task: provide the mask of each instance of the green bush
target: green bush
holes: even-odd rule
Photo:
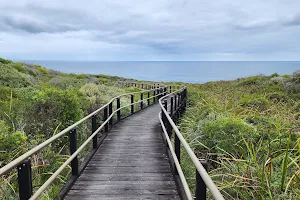
[[[5,121],[1,120],[0,121],[0,153],[1,151],[0,157],[0,161],[4,161],[5,161],[9,158],[12,151],[21,147],[27,139],[24,132],[20,131],[10,131],[10,129],[5,123]],[[0,162],[0,166],[1,166],[1,162]]]
[[[244,86],[255,85],[259,84],[261,82],[262,78],[259,76],[253,76],[255,77],[251,77],[243,79],[240,83],[240,85]]]
[[[300,120],[300,113],[296,113],[294,116],[294,117],[296,120]]]
[[[0,86],[6,86],[14,88],[21,87],[25,87],[31,85],[30,81],[29,83],[29,79],[28,75],[19,72],[10,64],[0,64]]]
[[[88,77],[84,74],[74,74],[74,77],[78,79],[85,79]]]
[[[203,131],[205,135],[201,138],[205,141],[205,145],[217,152],[224,153],[221,149],[229,153],[237,154],[240,150],[240,147],[244,147],[243,142],[243,138],[247,139],[254,139],[257,137],[256,130],[254,127],[248,124],[241,119],[232,117],[220,117],[213,121],[207,122],[203,127]]]
[[[274,73],[270,76],[273,77],[279,77],[279,74],[278,73]]]
[[[0,58],[0,63],[5,64],[9,64],[13,62],[11,60],[7,60],[2,58]]]
[[[42,67],[38,65],[34,65],[35,70],[36,69],[41,73],[45,75],[49,74],[48,73],[48,70],[47,69]]]
[[[281,92],[274,92],[267,95],[267,96],[269,100],[276,101],[281,101],[286,102],[288,98],[287,97],[285,93]]]
[[[32,94],[28,95],[29,100],[31,103],[31,108],[28,108],[28,116],[27,120],[28,124],[27,128],[27,132],[34,133],[43,133],[47,137],[52,135],[57,127],[61,127],[58,129],[61,130],[71,125],[83,117],[82,102],[84,99],[80,96],[76,90],[62,90],[54,87],[48,86],[43,86],[40,90],[36,90],[32,92]]]
[[[26,69],[24,68],[22,63],[13,63],[11,66],[17,70],[22,73],[26,73]]]
[[[252,109],[256,109],[261,111],[266,110],[270,107],[270,103],[265,97],[261,96],[253,95],[254,96],[248,95],[250,96],[244,96],[244,97],[240,99],[239,104],[240,105],[244,107],[247,107]]]

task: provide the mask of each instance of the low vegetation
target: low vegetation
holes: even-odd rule
[[[118,83],[127,80],[122,78],[102,75],[76,74],[67,74],[47,69],[37,65],[32,65],[21,63],[17,63],[0,58],[0,167],[2,167],[28,150],[34,147],[108,102],[113,97],[126,93],[137,91],[137,88],[127,88],[121,87]],[[33,169],[33,184],[34,190],[38,189],[58,168],[67,159],[69,154],[68,145],[68,140],[67,136],[60,139],[31,158]],[[0,199],[18,199],[18,194],[17,175],[16,170],[11,170],[13,171],[0,179]],[[52,199],[57,196],[63,184],[68,180],[70,172],[68,167],[49,189],[43,194],[42,199]],[[90,121],[78,126],[78,145],[82,144],[85,139],[89,136],[91,128]],[[126,105],[130,103],[130,98],[122,98],[121,105]],[[82,161],[88,151],[88,149],[80,155],[80,161]]]
[[[300,199],[300,116],[300,93],[300,71],[296,71],[293,75],[280,76],[276,73],[271,76],[258,76],[240,79],[233,81],[221,81],[189,86],[189,107],[179,125],[186,138],[198,156],[203,159],[207,159],[209,163],[209,173],[216,184],[220,187],[225,199]],[[190,184],[194,186],[195,170],[185,156],[183,162],[183,168]]]

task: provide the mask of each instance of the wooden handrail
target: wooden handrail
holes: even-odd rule
[[[209,189],[214,199],[219,200],[224,200],[224,198],[206,171],[205,167],[201,163],[180,132],[178,128],[172,119],[176,113],[182,114],[186,107],[187,89],[188,88],[184,87],[169,94],[159,99],[159,103],[161,108],[161,113],[160,111],[159,117],[163,132],[170,150],[176,167],[176,171],[179,175],[187,199],[192,200],[193,198],[190,190],[180,165],[180,142],[188,154],[193,163],[196,168],[196,199],[198,200],[202,199],[206,199],[206,187]],[[175,151],[174,151],[170,138],[173,129],[175,133]],[[168,100],[169,98],[173,101],[173,97],[175,97],[174,108],[173,107],[173,102],[168,105]],[[169,106],[171,109],[170,111],[171,115],[167,112]]]
[[[121,107],[118,102],[118,108],[110,113],[110,114],[102,124],[99,128],[92,126],[92,133],[88,139],[76,150],[76,145],[71,147],[71,155],[51,177],[31,196],[32,188],[30,192],[27,190],[18,190],[26,192],[23,194],[19,193],[20,199],[29,199],[26,197],[30,197],[30,199],[37,199],[55,179],[63,170],[66,166],[70,164],[84,148],[90,141],[95,140],[96,136],[103,128],[103,127],[108,125],[108,124],[116,113],[119,115],[120,110],[124,109],[124,108],[133,106],[137,104],[140,104],[153,98],[160,97],[164,95],[166,90],[162,91],[167,87],[164,85],[153,89],[119,95],[119,96],[113,98],[106,104],[77,122],[63,130],[57,134],[38,145],[17,158],[0,169],[0,176],[4,175],[14,168],[14,167],[18,167],[18,171],[24,171],[22,166],[29,166],[29,169],[26,168],[30,173],[27,173],[24,179],[29,180],[26,182],[19,181],[19,185],[24,183],[24,187],[28,185],[28,181],[29,181],[31,185],[31,168],[29,157],[38,152],[53,142],[67,133],[72,131],[75,136],[74,129],[76,132],[76,127],[87,120],[92,118],[92,124],[96,125],[95,124],[94,117],[101,111],[106,109],[112,105],[115,100],[119,101],[121,97],[138,94],[142,94],[148,92],[148,94],[152,91],[156,91],[154,95],[140,100]],[[74,140],[76,144],[76,138],[70,136],[70,145],[74,145]],[[73,167],[77,167],[78,163],[74,166],[72,166],[72,171],[73,175],[78,174],[78,171],[77,174],[75,169],[73,172]],[[96,141],[93,141],[93,148],[95,148]],[[20,177],[25,175],[19,174]],[[142,105],[139,109],[143,109]],[[28,165],[23,163],[29,163]]]

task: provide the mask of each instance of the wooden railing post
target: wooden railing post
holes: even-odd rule
[[[156,100],[156,96],[155,98],[156,94],[156,89],[154,89],[153,92],[153,104],[155,104]]]
[[[142,90],[144,87],[144,85],[142,83],[141,86]]]
[[[175,134],[174,143],[175,149],[175,153],[179,163],[180,163],[181,158],[180,149],[180,141],[176,133]],[[176,172],[178,175],[177,169]]]
[[[70,131],[69,136],[70,153],[71,156],[77,149],[77,144],[76,133],[76,129],[74,129]],[[77,176],[78,174],[78,160],[77,156],[71,161],[72,175]]]
[[[134,94],[131,94],[131,105],[132,103],[131,108],[131,114],[134,114],[134,103],[133,105],[134,101]]]
[[[117,113],[117,121],[119,122],[121,119],[121,110],[118,110]],[[120,109],[121,105],[120,98],[117,98],[117,109]]]
[[[164,87],[164,96],[167,95],[167,87]]]
[[[196,170],[196,190],[195,194],[196,200],[206,200],[207,194],[206,195],[207,191],[206,186],[197,169]],[[207,162],[201,162],[201,163],[205,169],[206,171],[208,167]]]
[[[19,195],[19,199],[22,200],[28,200],[32,195],[32,190],[33,192],[32,185],[32,174],[31,163],[30,159],[28,159],[26,160],[18,166],[17,167],[18,177]]]
[[[109,116],[111,116],[113,112],[113,107],[112,103],[113,103],[112,101],[109,105]],[[110,127],[112,127],[113,123],[113,116],[112,116],[109,121]]]
[[[140,110],[144,109],[143,108],[143,93],[141,93],[140,96],[140,101],[141,99],[140,106]]]
[[[104,114],[103,119],[104,123],[108,118],[108,107],[105,107],[104,110]],[[109,126],[108,128],[109,124],[108,121],[105,125],[105,132],[108,132],[109,128]]]
[[[150,104],[150,92],[148,90],[148,95],[147,99],[148,97],[147,101],[148,107]]]
[[[172,92],[172,86],[169,86],[169,90],[171,94]]]
[[[170,137],[172,132],[171,132],[170,128],[170,124],[168,120],[167,119],[166,115],[164,115],[165,127],[169,137]],[[167,112],[168,112],[168,102],[166,98],[164,101],[164,107]]]
[[[97,124],[96,123],[97,119],[96,115],[93,115],[92,118],[92,135],[97,129]],[[93,138],[93,148],[96,149],[97,147],[97,133]]]
[[[177,95],[175,93],[174,98],[174,102],[175,114],[177,110]]]
[[[174,109],[174,99],[172,96],[170,99],[170,113],[171,119],[173,117]]]

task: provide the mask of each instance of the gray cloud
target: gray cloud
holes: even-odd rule
[[[68,1],[25,0],[14,3],[4,0],[0,0],[0,37],[2,41],[0,49],[0,54],[11,57],[18,55],[30,58],[51,59],[60,58],[71,59],[75,58],[84,59],[101,59],[105,60],[114,59],[126,60],[153,59],[172,59],[176,60],[185,59],[197,60],[209,58],[219,60],[226,58],[236,59],[253,58],[253,54],[267,57],[272,54],[282,54],[282,59],[289,53],[300,52],[300,45],[297,39],[300,29],[300,1],[290,0],[286,3],[279,0],[267,1],[254,0],[250,2],[245,1],[223,0],[210,1],[182,0],[175,1],[167,0],[154,0],[150,1],[126,0],[117,2],[108,0],[83,2],[78,0]]]

